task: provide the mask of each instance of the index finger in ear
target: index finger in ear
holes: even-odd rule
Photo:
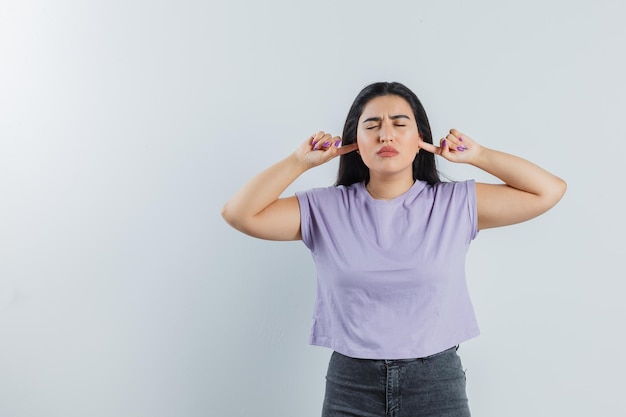
[[[337,151],[337,155],[343,155],[351,152],[358,149],[358,145],[357,143],[353,143],[343,146],[341,146]]]
[[[440,154],[440,148],[430,143],[421,141],[419,145],[420,148],[431,153],[436,154]]]

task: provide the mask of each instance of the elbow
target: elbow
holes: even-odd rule
[[[567,184],[563,179],[559,178],[557,178],[557,183],[555,192],[556,196],[556,200],[555,205],[563,197],[567,189]]]
[[[567,189],[567,184],[563,179],[559,178],[559,179],[561,186],[561,198],[564,195]]]
[[[226,222],[229,225],[233,228],[243,233],[248,234],[250,233],[246,230],[249,228],[249,219],[235,207],[229,202],[222,207],[221,214],[222,217]]]
[[[222,217],[226,222],[228,224],[232,227],[236,229],[237,229],[237,217],[230,206],[228,202],[222,207],[221,211],[221,215]]]
[[[550,187],[548,192],[545,195],[546,207],[546,211],[553,207],[561,200],[565,193],[567,189],[567,184],[562,178],[555,177],[554,183]]]

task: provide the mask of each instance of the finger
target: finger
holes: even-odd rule
[[[356,143],[352,143],[338,148],[337,155],[343,155],[349,153],[358,149],[358,144]]]
[[[440,148],[434,145],[427,142],[423,142],[423,141],[419,143],[419,147],[422,149],[423,149],[428,152],[435,154],[439,154],[440,152]]]
[[[320,140],[320,142],[321,148],[326,149],[330,148],[332,144],[332,136],[329,134],[325,134]]]
[[[312,145],[315,146],[326,133],[324,131],[320,131],[312,135]]]
[[[458,139],[454,134],[450,133],[446,135],[445,139],[449,142],[450,142],[449,146],[454,145],[456,146],[458,143]]]
[[[442,155],[445,153],[449,152],[449,143],[447,137],[445,138],[440,139],[440,150],[439,154]]]
[[[451,132],[458,138],[459,144],[463,151],[468,150],[468,146],[471,145],[472,140],[462,133],[455,129],[452,129]]]
[[[326,133],[322,135],[317,137],[316,145],[313,146],[313,150],[320,150],[329,148],[331,144],[332,135]]]
[[[450,129],[450,134],[454,135],[455,138],[460,142],[471,142],[471,138],[469,138],[461,132],[455,129]]]
[[[311,141],[311,146],[313,147],[318,143],[320,135],[324,132],[317,132],[312,135],[310,139]]]
[[[317,132],[314,136],[316,138],[314,139],[320,140],[318,139],[327,134],[325,133],[327,132],[322,131]]]
[[[455,129],[451,129],[449,134],[446,137],[446,138],[448,144],[448,148],[453,151],[457,151],[462,152],[468,149],[466,145],[462,143],[462,138],[459,132]]]
[[[462,137],[462,133],[457,130],[453,128],[454,129],[450,129],[450,133],[454,135],[454,136],[458,138]]]
[[[331,151],[331,150],[335,151],[340,148],[339,147],[341,143],[341,138],[338,136],[333,137],[332,138],[330,134],[326,134],[320,141],[320,146],[319,150],[321,150],[325,152]]]

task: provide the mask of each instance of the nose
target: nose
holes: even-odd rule
[[[380,142],[384,142],[393,141],[394,137],[394,134],[393,127],[390,123],[383,121],[381,125],[381,127],[379,131],[379,138]]]

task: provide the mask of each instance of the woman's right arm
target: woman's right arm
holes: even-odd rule
[[[256,176],[239,190],[225,205],[222,210],[222,215],[226,222],[236,229],[253,237],[270,240],[301,240],[300,217],[299,204],[296,197],[280,198],[285,189],[303,173],[311,168],[324,163],[339,155],[349,151],[348,147],[339,149],[340,138],[323,132],[318,132],[307,140],[291,155],[268,168]]]

